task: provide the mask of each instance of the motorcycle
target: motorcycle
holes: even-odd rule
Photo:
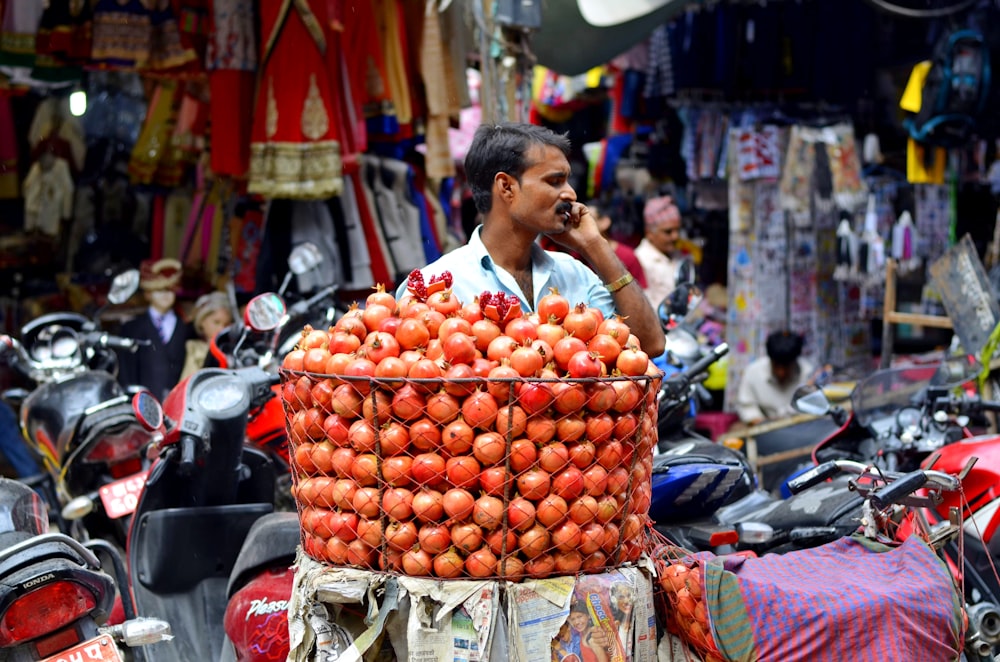
[[[116,549],[104,541],[79,542],[63,534],[48,532],[48,517],[45,505],[37,493],[21,482],[0,478],[0,637],[0,658],[11,662],[81,660],[100,662],[117,662],[134,659],[133,648],[170,640],[170,627],[161,620],[136,618],[133,610],[125,609],[125,622],[109,624],[118,586],[127,586],[124,568]],[[106,573],[96,552],[110,558],[114,576]]]
[[[704,358],[712,354],[712,348],[702,342],[698,328],[696,312],[702,300],[702,294],[695,282],[695,268],[690,259],[684,259],[678,267],[676,278],[677,286],[660,304],[657,311],[665,334],[665,352],[652,360],[668,377],[682,371],[690,371],[691,367]],[[683,406],[675,406],[668,411],[661,408],[658,420],[659,450],[666,450],[670,445],[689,440],[701,442],[712,441],[693,430],[693,422],[702,406],[713,399],[699,378],[688,385],[690,393],[683,401]],[[705,369],[710,369],[721,357],[716,357]]]
[[[993,434],[973,435],[969,428],[972,418],[987,412],[1000,412],[1000,402],[987,401],[963,388],[981,371],[981,365],[964,357],[953,357],[938,365],[894,368],[880,371],[858,384],[851,398],[851,413],[832,406],[821,391],[804,388],[797,394],[796,405],[801,410],[820,415],[828,414],[842,424],[838,432],[823,440],[814,449],[813,456],[816,466],[806,475],[824,475],[834,457],[853,459],[890,470],[936,469],[962,475],[962,494],[949,495],[926,514],[933,521],[947,521],[954,511],[961,512],[964,522],[961,555],[956,542],[949,551],[956,558],[965,557],[967,581],[982,594],[1000,595],[1000,583],[996,576],[995,564],[1000,557],[1000,498],[996,494],[996,486],[1000,480],[1000,436]],[[995,629],[1000,640],[1000,621],[999,617],[987,631]]]
[[[141,341],[118,337],[101,331],[96,321],[75,313],[57,312],[39,317],[22,327],[19,340],[4,335],[0,347],[12,366],[36,385],[32,392],[18,389],[6,391],[3,398],[18,407],[23,436],[41,459],[48,480],[43,488],[56,510],[55,515],[61,529],[83,539],[103,536],[124,544],[126,519],[142,486],[148,462],[143,458],[146,447],[157,440],[158,432],[147,425],[137,408],[137,393],[122,388],[116,380],[117,357],[113,349],[136,351]],[[114,278],[108,297],[109,304],[125,302],[138,287],[138,271],[127,271]]]
[[[163,402],[166,423],[163,438],[154,448],[155,459],[138,502],[129,532],[127,557],[132,599],[137,613],[158,615],[171,624],[176,637],[171,645],[145,651],[150,662],[218,659],[223,649],[223,627],[230,589],[279,556],[282,560],[295,545],[257,528],[251,537],[252,526],[274,510],[276,468],[270,455],[246,444],[248,414],[273,397],[278,376],[254,365],[230,369],[204,368],[172,389]],[[250,301],[245,311],[243,340],[249,333],[264,333],[278,329],[286,313],[282,299],[273,294],[262,294]],[[258,607],[261,616],[272,614]],[[253,615],[247,610],[244,621]]]

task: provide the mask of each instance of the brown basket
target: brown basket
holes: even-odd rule
[[[373,379],[282,370],[282,394],[291,449],[294,492],[299,511],[304,552],[324,563],[421,576],[519,579],[607,570],[638,559],[642,552],[651,493],[652,448],[656,440],[656,378],[648,376],[583,379]]]

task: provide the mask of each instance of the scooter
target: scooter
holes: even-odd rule
[[[126,621],[111,625],[109,621],[118,586],[127,586],[124,567],[114,548],[102,540],[82,544],[61,533],[48,533],[48,517],[45,505],[35,491],[18,481],[0,479],[0,645],[0,658],[12,662],[82,660],[98,662],[118,662],[135,658],[132,648],[170,640],[170,628],[165,622],[155,619],[136,619],[133,611],[125,609]],[[95,551],[110,559],[114,576],[105,572]]]
[[[9,356],[11,366],[37,385],[33,391],[11,390],[4,393],[4,398],[19,408],[23,436],[42,460],[48,481],[44,488],[54,508],[60,528],[79,538],[106,537],[123,545],[127,526],[125,518],[135,505],[135,496],[141,488],[148,463],[144,457],[144,449],[155,441],[157,432],[145,426],[136,411],[134,393],[122,388],[116,380],[117,357],[113,349],[136,351],[141,341],[114,336],[100,330],[97,322],[75,313],[59,312],[42,316],[22,327],[20,340],[3,335],[0,350]],[[138,271],[125,272],[114,279],[107,299],[113,304],[125,302],[138,287]]]
[[[129,533],[127,556],[132,600],[138,614],[156,614],[171,624],[176,637],[172,645],[146,650],[149,662],[217,660],[223,648],[223,626],[231,574],[256,567],[252,559],[238,559],[242,548],[259,559],[268,557],[272,548],[280,543],[282,555],[287,553],[285,542],[268,536],[254,536],[249,547],[243,547],[255,522],[273,511],[276,470],[270,455],[246,444],[248,414],[274,396],[272,388],[279,378],[255,365],[232,369],[204,368],[176,386],[163,401],[166,423],[163,440],[154,447],[155,458],[135,511]],[[282,299],[273,294],[262,294],[249,301],[244,317],[247,333],[275,331],[286,314]]]

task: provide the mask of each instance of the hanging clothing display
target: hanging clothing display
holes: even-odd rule
[[[61,222],[71,217],[74,192],[74,184],[66,160],[47,153],[33,164],[26,177],[23,186],[23,191],[25,202],[25,230],[30,231],[36,230],[53,237],[59,236],[61,232]]]
[[[35,64],[35,45],[36,35],[45,4],[41,2],[21,2],[11,1],[4,3],[2,21],[0,25],[0,65],[8,67],[30,68]]]
[[[252,0],[212,0],[211,7],[209,40],[207,45],[206,64],[212,101],[210,105],[211,139],[210,150],[212,170],[218,174],[244,177],[249,169],[250,153],[250,141],[253,112],[246,112],[253,107],[255,74],[258,63],[256,40],[254,33],[254,6]]]
[[[91,2],[79,0],[48,0],[47,5],[41,17],[35,44],[37,55],[60,60],[64,62],[78,64],[86,63],[90,59],[92,45],[93,11]]]
[[[367,151],[369,123],[381,129],[381,133],[392,133],[385,130],[387,117],[395,120],[395,112],[389,91],[388,74],[376,20],[374,2],[370,0],[343,0],[341,7],[341,20],[343,24],[342,43],[343,52],[350,55],[351,66],[346,66],[347,58],[343,61],[348,73],[346,79],[350,84],[352,101],[355,107],[355,123],[356,144],[359,152]]]
[[[170,0],[97,0],[94,9],[91,59],[95,62],[111,67],[157,70],[171,69],[193,63],[197,56],[193,49],[185,47],[181,41],[180,33]]]
[[[336,106],[325,63],[328,24],[327,3],[319,0],[264,0],[260,4],[262,59],[258,80],[252,135],[248,190],[259,195],[297,199],[320,199],[339,194],[343,188],[341,151],[337,133],[338,122],[333,115]]]
[[[159,83],[150,99],[145,122],[133,149],[128,168],[129,175],[133,182],[147,184],[152,183],[155,174],[161,162],[169,152],[169,133],[174,112],[175,99],[178,89],[178,81],[167,79]]]
[[[410,124],[413,119],[413,108],[407,76],[405,39],[400,6],[398,0],[372,0],[378,34],[386,65],[387,85],[398,124]]]
[[[455,161],[450,151],[448,130],[452,119],[457,119],[459,111],[453,75],[450,69],[451,61],[446,55],[446,49],[442,37],[437,0],[426,0],[420,54],[420,70],[425,88],[428,115],[426,121],[426,139],[427,149],[425,168],[429,177],[437,179],[455,176]]]

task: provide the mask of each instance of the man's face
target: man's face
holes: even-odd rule
[[[793,369],[795,364],[782,364],[772,361],[771,366],[771,371],[772,375],[778,384],[783,385],[789,382],[793,376]]]
[[[526,159],[529,164],[519,181],[511,180],[511,197],[508,203],[509,214],[514,223],[534,232],[548,234],[559,234],[569,229],[567,213],[572,202],[576,200],[575,192],[568,182],[570,166],[562,151],[552,146],[533,145],[527,150]]]
[[[146,292],[146,298],[151,306],[160,313],[164,313],[171,309],[175,303],[176,297],[175,293],[169,289],[163,289]]]
[[[671,205],[658,214],[651,222],[647,224],[645,236],[655,247],[667,256],[673,256],[676,251],[676,246],[680,236],[681,217],[677,207]]]

